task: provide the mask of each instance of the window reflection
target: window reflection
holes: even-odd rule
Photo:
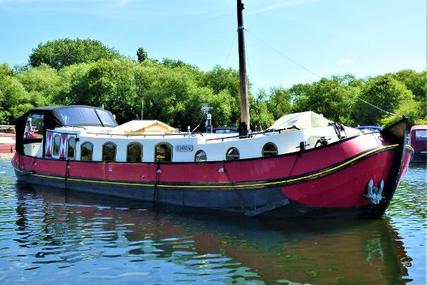
[[[203,162],[207,161],[207,156],[205,152],[206,151],[200,150],[196,152],[195,157],[195,162]]]
[[[238,149],[234,147],[232,147],[228,149],[226,153],[226,160],[228,161],[232,160],[236,160],[240,159],[240,154]]]
[[[111,162],[115,161],[116,157],[116,146],[115,144],[111,142],[108,142],[103,144],[102,153],[103,161],[107,162]]]
[[[67,158],[70,159],[74,160],[75,158],[75,154],[76,138],[74,137],[70,137],[68,140],[68,145]]]
[[[84,161],[92,161],[93,149],[93,144],[89,142],[86,142],[81,145],[81,160]]]
[[[262,156],[265,157],[269,157],[276,156],[278,153],[277,146],[273,143],[270,142],[265,144],[262,150]]]
[[[172,146],[169,144],[165,143],[161,143],[155,146],[155,161],[158,162],[171,162],[172,160]]]
[[[127,147],[127,162],[141,162],[142,160],[142,148],[141,144],[136,142],[131,142],[133,143],[129,143]]]

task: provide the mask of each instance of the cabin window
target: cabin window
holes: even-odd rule
[[[89,142],[86,142],[81,145],[81,160],[84,161],[92,161],[93,149],[93,144]]]
[[[273,143],[269,142],[264,145],[262,151],[262,156],[265,157],[269,157],[276,156],[278,153],[277,146]]]
[[[230,161],[231,160],[236,160],[240,159],[240,154],[238,149],[234,147],[232,147],[228,149],[226,153],[226,160]]]
[[[74,160],[75,158],[75,154],[76,138],[74,137],[70,137],[68,140],[68,147],[67,154],[67,158],[70,159]]]
[[[53,152],[52,150],[53,156],[57,157],[59,156],[60,144],[61,138],[59,134],[57,134],[54,136],[53,143]]]
[[[198,150],[195,155],[195,162],[203,162],[207,161],[207,156],[205,152],[206,151],[200,150]]]
[[[155,161],[158,162],[171,162],[172,160],[172,147],[170,144],[164,143],[160,143],[155,146]]]
[[[44,116],[41,114],[30,114],[27,119],[27,120],[24,131],[24,139],[29,139],[33,140],[40,139],[40,141],[43,137],[44,125]]]
[[[129,143],[127,147],[127,162],[141,162],[142,160],[142,146],[141,144],[136,142],[131,142],[133,143]]]
[[[24,129],[23,142],[23,148],[24,154],[30,156],[34,157],[38,155],[38,151],[42,149],[42,144],[44,128],[44,114],[29,114],[26,121]]]
[[[111,162],[115,161],[116,157],[116,146],[115,144],[111,142],[106,142],[108,143],[104,143],[102,149],[102,153],[103,161],[107,162]]]

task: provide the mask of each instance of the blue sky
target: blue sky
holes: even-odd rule
[[[426,0],[245,0],[245,21],[249,78],[255,89],[276,86],[288,87],[294,84],[315,81],[322,77],[337,74],[352,73],[361,78],[409,68],[420,71],[426,68]],[[203,70],[209,70],[215,65],[237,68],[236,0],[0,0],[0,63],[7,63],[11,66],[27,63],[32,49],[42,42],[62,38],[87,38],[96,39],[134,59],[137,48],[142,46],[152,58],[161,59],[166,58],[179,59],[199,67]]]

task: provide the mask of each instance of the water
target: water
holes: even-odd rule
[[[102,197],[91,197],[67,194],[49,189],[34,191],[15,185],[15,178],[9,160],[0,158],[0,284],[407,284],[426,284],[426,242],[427,220],[426,199],[427,187],[425,167],[411,167],[399,189],[390,208],[384,217],[378,220],[299,220],[282,222],[253,219],[217,213],[193,213],[181,210],[152,210],[150,205],[138,204]]]

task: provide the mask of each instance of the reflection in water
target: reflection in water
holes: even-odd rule
[[[411,261],[406,256],[401,242],[387,219],[375,220],[322,220],[318,221],[298,220],[291,222],[275,222],[236,217],[215,212],[195,213],[163,209],[159,213],[142,204],[130,205],[129,201],[66,194],[62,191],[50,189],[30,191],[17,186],[16,195],[16,225],[11,244],[13,250],[0,250],[2,263],[6,258],[9,267],[25,281],[37,277],[39,281],[52,282],[59,277],[65,282],[102,284],[107,280],[118,282],[133,282],[170,284],[181,282],[185,284],[190,282],[203,283],[271,283],[282,282],[346,284],[395,284],[404,283],[401,277],[407,274],[405,264]],[[23,269],[20,273],[16,272],[18,268]]]
[[[399,187],[398,191],[393,200],[390,207],[386,213],[390,218],[390,224],[394,227],[398,229],[399,235],[403,237],[406,252],[416,263],[412,262],[407,264],[409,277],[414,280],[414,284],[427,284],[426,267],[427,269],[427,250],[426,252],[427,243],[427,164],[412,164],[404,180]]]
[[[241,217],[215,212],[193,213],[187,210],[166,208],[153,211],[150,205],[99,196],[78,195],[52,189],[31,190],[21,186],[16,186],[10,163],[0,159],[0,284],[72,284],[191,284],[296,284],[300,283],[321,284],[401,284],[414,280],[413,284],[425,284],[426,191],[425,168],[411,168],[395,197],[385,218],[378,220],[311,220],[273,221]]]

